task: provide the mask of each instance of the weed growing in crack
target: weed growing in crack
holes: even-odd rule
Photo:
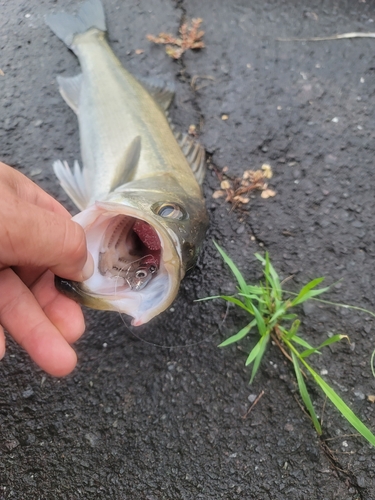
[[[264,281],[257,285],[248,285],[241,273],[230,257],[215,242],[215,245],[224,261],[228,266],[236,279],[238,284],[238,293],[234,296],[223,295],[201,299],[206,300],[221,298],[245,310],[251,316],[251,321],[238,332],[221,343],[219,347],[224,347],[241,340],[255,328],[258,332],[260,338],[250,352],[246,361],[246,366],[252,365],[250,384],[257,372],[269,341],[273,340],[284,355],[293,365],[301,397],[310,415],[315,428],[318,434],[322,433],[321,426],[306,386],[305,380],[308,372],[313,380],[336,407],[345,419],[370,443],[375,446],[375,436],[361,421],[338,395],[320,376],[306,360],[313,354],[319,354],[322,348],[348,337],[344,335],[335,335],[329,338],[317,347],[313,347],[299,335],[300,321],[295,313],[291,311],[294,307],[327,291],[328,288],[316,288],[325,278],[319,278],[315,279],[306,284],[297,294],[290,294],[295,298],[285,298],[286,292],[281,287],[279,277],[271,263],[268,254],[263,257],[258,254],[254,254],[264,267]]]

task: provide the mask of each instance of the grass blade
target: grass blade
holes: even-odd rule
[[[296,334],[300,325],[300,320],[298,319],[296,319],[293,323],[289,331],[285,331],[286,337],[289,340],[291,340]],[[285,320],[285,315],[284,318]]]
[[[246,289],[246,293],[248,294],[252,294],[261,296],[263,293],[263,287],[259,286],[257,286],[247,285]]]
[[[257,324],[255,319],[252,321],[238,332],[238,333],[230,337],[221,343],[218,347],[224,347],[233,343],[237,342],[243,338],[248,334],[252,327],[253,327]]]
[[[257,343],[250,352],[247,359],[245,363],[245,366],[247,366],[251,364],[255,359],[261,351],[264,337],[261,337]]]
[[[298,344],[307,349],[313,349],[311,350],[317,349],[312,346],[306,341],[300,337],[296,335],[292,337],[291,340],[292,341]]]
[[[265,335],[267,330],[265,322],[262,316],[257,308],[253,304],[253,313],[255,317],[258,329],[261,336],[263,336]]]
[[[361,421],[331,387],[311,368],[309,364],[302,360],[303,364],[313,377],[315,381],[347,421],[372,445],[375,446],[375,436]]]
[[[284,307],[280,307],[280,308],[276,310],[276,311],[272,316],[269,321],[270,325],[271,324],[276,321],[276,319],[280,317],[285,315],[285,313],[286,309]]]
[[[324,279],[324,277],[320,277],[322,278],[317,278],[311,281],[304,286],[300,291],[295,299],[293,299],[292,304],[294,306],[301,303],[315,295],[318,295],[329,289],[329,287],[323,289],[315,290],[311,290],[321,283]]]
[[[261,361],[265,351],[267,344],[269,340],[270,336],[269,334],[262,336],[259,343],[257,344],[260,344],[258,352],[256,357],[255,357],[250,380],[250,384],[252,383],[257,372]]]
[[[343,335],[337,334],[339,335],[334,335],[323,342],[318,348],[319,349],[320,349],[331,344],[341,341],[344,338],[346,338],[350,345],[350,341],[348,336],[347,335]]]
[[[252,309],[247,307],[242,301],[233,296],[230,296],[222,295],[218,297],[226,301],[234,304],[248,312],[248,313],[253,314],[252,311]]]
[[[321,354],[321,352],[316,348],[311,348],[306,350],[299,354],[300,358],[306,358],[310,356],[312,354]]]
[[[240,289],[242,293],[246,293],[247,291],[247,285],[245,280],[241,273],[237,267],[232,260],[218,244],[214,241],[214,244],[224,261],[228,266],[232,272],[238,283]],[[245,298],[245,303],[248,307],[249,305],[249,300]]]
[[[276,299],[281,299],[282,292],[280,283],[278,275],[270,261],[268,252],[266,252],[266,261],[265,276],[266,278],[269,282],[271,286],[273,292]]]
[[[315,429],[320,436],[322,432],[321,427],[316,414],[310,397],[307,390],[299,364],[297,357],[293,351],[292,354],[292,358],[297,380],[300,393],[303,401],[312,419]]]

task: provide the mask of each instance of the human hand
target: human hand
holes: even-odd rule
[[[71,372],[75,367],[77,360],[75,352],[70,345],[80,337],[84,331],[85,326],[82,312],[78,304],[58,292],[54,286],[54,274],[77,281],[82,281],[89,278],[93,272],[93,258],[87,251],[85,235],[81,226],[71,220],[70,214],[55,200],[30,180],[12,168],[0,162],[0,359],[5,355],[5,343],[4,328],[26,350],[34,361],[44,370],[53,376],[62,376]]]

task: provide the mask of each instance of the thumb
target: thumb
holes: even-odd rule
[[[0,200],[0,239],[1,243],[0,252],[0,264],[4,266],[21,266],[44,267],[48,268],[54,273],[67,279],[82,281],[89,278],[93,274],[94,266],[92,257],[87,250],[85,234],[83,228],[69,218],[37,206],[15,197],[10,204],[4,204],[3,200]]]

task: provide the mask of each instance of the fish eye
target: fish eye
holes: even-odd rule
[[[186,218],[186,213],[183,208],[179,205],[175,203],[165,203],[161,204],[157,204],[151,208],[155,214],[161,217],[171,219],[182,220]]]

